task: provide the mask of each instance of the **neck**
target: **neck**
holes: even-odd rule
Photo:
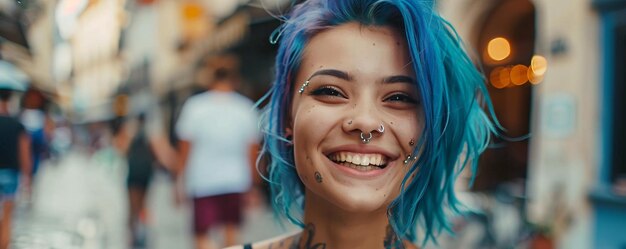
[[[301,235],[300,240],[300,248],[377,248],[375,249],[385,248],[385,243],[393,234],[392,230],[388,230],[388,220],[385,208],[371,212],[361,213],[348,212],[330,203],[326,200],[307,190],[305,204],[305,216],[304,218],[306,226]]]
[[[3,115],[8,115],[9,113],[8,103],[5,101],[0,101],[0,114]]]
[[[230,92],[234,91],[234,88],[230,83],[226,82],[216,82],[211,88],[211,90],[219,92]]]

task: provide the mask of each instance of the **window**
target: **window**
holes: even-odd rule
[[[613,65],[612,104],[612,119],[611,152],[611,182],[615,182],[617,178],[626,178],[626,46],[623,45],[626,44],[626,12],[621,12],[623,13],[614,30],[614,54]]]

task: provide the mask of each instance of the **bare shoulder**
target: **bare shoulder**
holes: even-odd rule
[[[272,238],[262,241],[251,244],[253,249],[287,249],[292,248],[292,245],[296,242],[300,232],[296,232],[287,234]],[[229,247],[225,249],[244,249],[243,245],[239,245],[237,246]]]

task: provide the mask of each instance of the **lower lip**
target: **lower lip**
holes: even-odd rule
[[[327,158],[326,158],[328,161],[342,172],[349,175],[356,177],[363,178],[374,178],[384,174],[391,167],[393,163],[388,163],[386,167],[383,169],[376,169],[367,171],[363,171],[339,164],[338,164]]]

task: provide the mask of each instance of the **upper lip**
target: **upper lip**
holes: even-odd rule
[[[334,147],[323,152],[323,154],[327,156],[331,155],[338,152],[349,152],[365,154],[380,154],[386,157],[391,161],[392,161],[400,157],[396,154],[379,147],[373,145],[355,144],[348,144],[346,145],[342,145]]]

